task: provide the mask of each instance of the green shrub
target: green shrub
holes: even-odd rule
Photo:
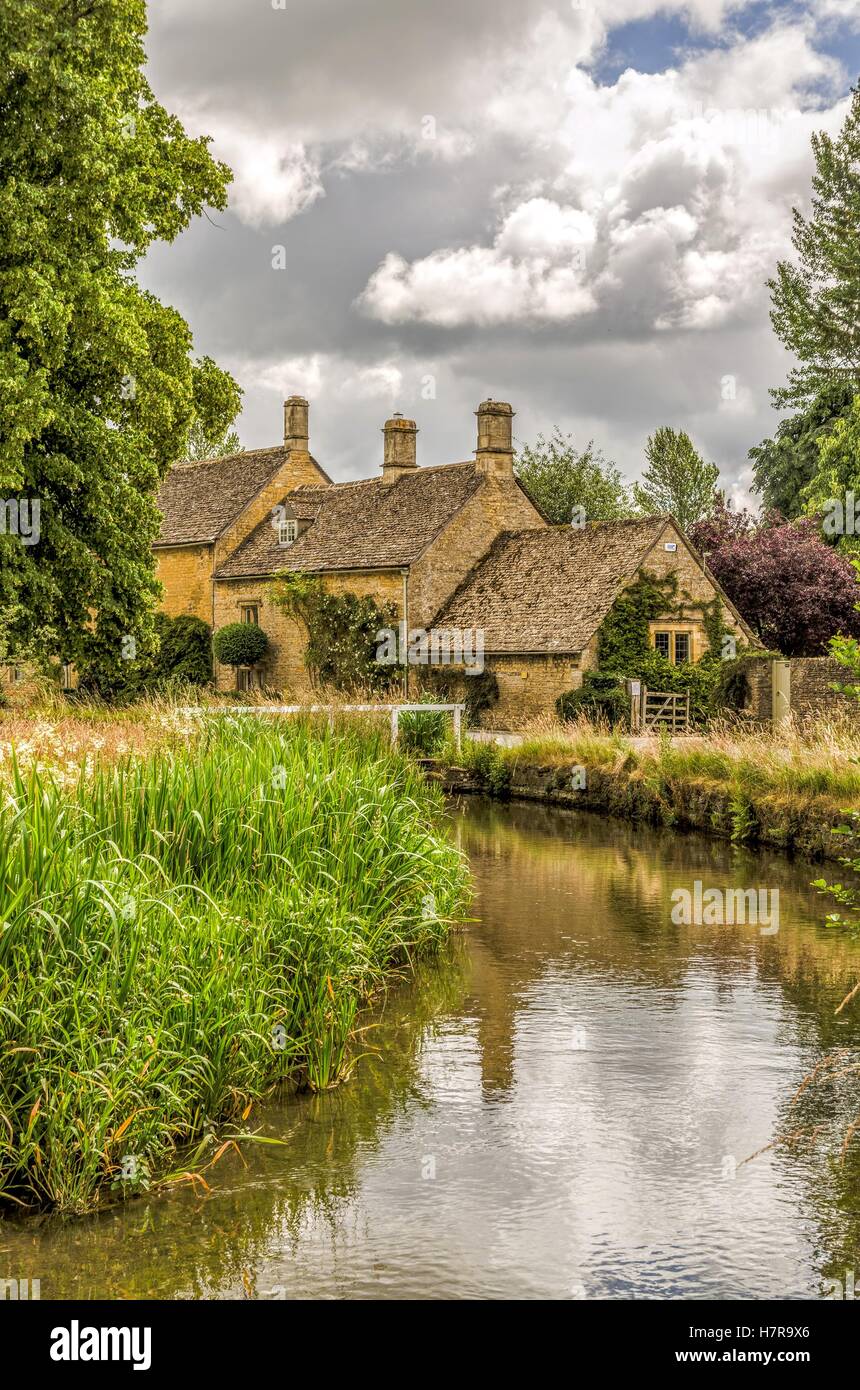
[[[589,671],[584,674],[582,685],[579,689],[565,692],[556,700],[556,712],[563,721],[568,722],[583,714],[593,720],[605,719],[610,725],[629,724],[629,698],[624,688],[623,679],[612,673]]]
[[[218,661],[225,665],[236,667],[245,666],[253,666],[261,660],[269,646],[267,634],[257,624],[236,622],[227,625],[215,632],[213,640],[214,653]]]
[[[195,615],[180,615],[172,618],[161,612],[156,619],[156,629],[160,642],[159,651],[154,664],[154,677],[157,685],[175,681],[201,686],[211,683],[213,675],[212,666],[212,635],[209,626]]]
[[[400,714],[398,726],[400,744],[403,750],[419,756],[431,757],[445,746],[450,730],[452,718],[451,713],[438,711],[425,714],[417,712],[408,711]],[[431,694],[425,694],[420,702],[429,704],[436,703],[435,697]]]

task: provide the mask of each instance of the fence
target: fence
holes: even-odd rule
[[[673,734],[688,732],[690,723],[690,708],[689,693],[681,693],[650,691],[642,687],[640,695],[638,733],[645,734],[663,729]]]

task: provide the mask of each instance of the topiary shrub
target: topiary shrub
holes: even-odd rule
[[[629,698],[624,688],[623,678],[613,673],[590,671],[584,674],[582,686],[578,689],[565,692],[556,700],[556,712],[563,721],[568,722],[583,714],[592,719],[604,719],[611,725],[622,724],[629,725]]]
[[[215,656],[220,663],[236,668],[246,666],[254,666],[262,659],[268,648],[269,640],[265,632],[257,624],[235,622],[225,626],[214,633],[213,646]]]

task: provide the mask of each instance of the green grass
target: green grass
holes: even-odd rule
[[[408,762],[371,735],[267,724],[252,716],[204,718],[200,733],[185,749],[158,749],[145,758],[102,765],[69,789],[43,769],[12,773],[0,818],[0,1202],[84,1212],[97,1206],[110,1182],[126,1193],[164,1172],[176,1146],[211,1140],[216,1125],[245,1119],[250,1105],[285,1077],[321,1089],[348,1075],[357,1013],[393,970],[434,951],[463,912],[467,881],[463,860],[445,837],[440,799]]]

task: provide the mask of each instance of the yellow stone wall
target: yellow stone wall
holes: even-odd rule
[[[270,639],[269,652],[259,668],[259,682],[269,688],[281,691],[287,702],[298,702],[313,693],[304,662],[306,633],[302,624],[287,615],[271,601],[272,579],[224,579],[215,581],[215,629],[241,620],[241,607],[247,604],[258,604],[259,624]],[[327,591],[336,594],[351,592],[360,597],[371,596],[380,604],[391,602],[396,607],[397,623],[402,619],[402,578],[399,570],[381,571],[352,571],[321,576]],[[216,683],[219,690],[236,689],[236,675],[234,669],[216,663]]]
[[[502,531],[543,527],[545,522],[512,477],[501,478],[488,476],[483,485],[432,543],[411,569],[409,587],[409,622],[411,627],[428,627],[443,604],[487,551]]]
[[[164,586],[161,607],[171,617],[192,614],[212,626],[212,599],[213,547],[209,545],[189,545],[179,547],[155,548],[156,577]]]

